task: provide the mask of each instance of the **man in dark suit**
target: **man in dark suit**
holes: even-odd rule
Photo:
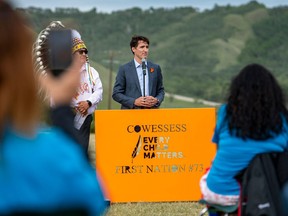
[[[163,80],[160,66],[149,61],[147,61],[147,58],[149,50],[149,39],[143,36],[133,36],[130,42],[130,47],[132,52],[134,56],[134,59],[124,65],[120,66],[116,79],[113,90],[112,98],[117,102],[121,104],[121,109],[143,109],[158,108],[163,100],[165,94],[163,84]]]

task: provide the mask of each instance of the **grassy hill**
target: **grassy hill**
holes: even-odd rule
[[[36,32],[40,32],[51,20],[60,20],[68,27],[78,29],[89,49],[89,56],[100,75],[104,86],[104,101],[98,108],[107,109],[109,100],[109,81],[110,69],[112,64],[112,86],[119,66],[133,58],[129,45],[131,36],[135,34],[143,34],[150,39],[150,50],[149,59],[156,63],[160,64],[163,72],[165,89],[169,93],[221,102],[225,99],[225,93],[232,77],[245,65],[252,62],[262,64],[269,68],[276,76],[286,91],[288,91],[288,75],[286,71],[288,55],[288,7],[283,6],[277,8],[269,9],[256,1],[251,2],[237,7],[227,6],[220,7],[216,5],[213,9],[200,12],[192,7],[186,7],[170,9],[157,9],[151,8],[147,10],[136,8],[113,12],[109,14],[97,12],[96,8],[86,12],[82,12],[74,8],[59,8],[54,11],[48,9],[34,8],[21,9],[31,19],[31,25]],[[162,107],[193,107],[198,105],[167,98]],[[111,108],[118,109],[119,105],[112,101]],[[113,53],[113,62],[108,61]]]

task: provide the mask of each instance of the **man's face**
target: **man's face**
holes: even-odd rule
[[[144,58],[146,59],[148,57],[149,47],[148,43],[145,42],[141,40],[137,42],[139,43],[138,44],[137,47],[132,47],[132,51],[134,52],[134,56],[137,61],[138,59],[138,62],[142,62],[140,61]]]
[[[85,49],[81,49],[79,50],[74,53],[74,58],[75,56],[78,60],[79,58],[79,60],[82,64],[86,63],[87,55],[88,51]]]

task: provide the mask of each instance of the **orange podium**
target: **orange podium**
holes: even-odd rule
[[[96,167],[105,186],[105,196],[112,202],[154,202],[177,201],[197,201],[201,196],[199,186],[199,181],[206,168],[210,166],[216,151],[216,147],[211,141],[215,126],[215,108],[190,108],[188,109],[170,109],[136,110],[99,110],[95,111],[95,139]]]

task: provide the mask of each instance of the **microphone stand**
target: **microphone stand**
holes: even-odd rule
[[[145,97],[145,76],[146,74],[143,70],[143,97]]]
[[[143,97],[145,97],[145,82],[146,70],[146,66],[145,61],[142,60],[142,64],[143,78]]]

